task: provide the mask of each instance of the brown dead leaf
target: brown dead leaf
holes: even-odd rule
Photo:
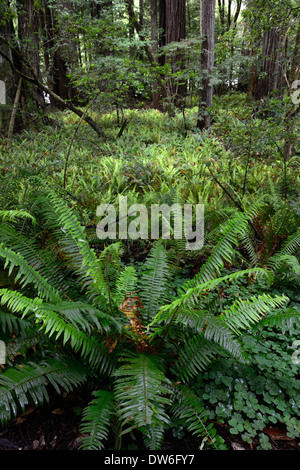
[[[56,415],[60,415],[64,414],[64,410],[60,408],[57,408],[53,410],[52,409],[51,413]]]
[[[278,428],[275,428],[271,427],[269,428],[264,428],[263,431],[266,434],[272,439],[276,441],[279,440],[283,440],[290,441],[294,440],[292,438],[288,437],[284,431]]]
[[[35,406],[30,406],[30,407],[26,409],[26,410],[22,415],[22,416],[26,416],[33,412],[36,408]]]
[[[22,423],[26,421],[26,418],[21,416],[17,418],[16,423],[17,425]]]

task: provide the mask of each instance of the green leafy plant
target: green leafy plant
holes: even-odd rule
[[[267,450],[272,448],[268,434],[269,428],[278,427],[282,430],[282,434],[286,433],[286,439],[298,440],[300,427],[299,416],[299,365],[292,363],[292,343],[299,334],[299,327],[297,322],[287,322],[282,326],[263,328],[259,326],[256,331],[243,337],[244,349],[251,353],[251,362],[247,364],[238,364],[230,358],[226,357],[211,365],[210,370],[198,376],[193,387],[202,398],[202,405],[209,408],[209,417],[221,427],[227,427],[232,436],[238,436],[246,445]]]
[[[159,450],[172,416],[184,422],[186,429],[218,448],[224,446],[198,396],[189,386],[189,382],[222,354],[230,355],[237,362],[247,362],[248,358],[241,341],[243,334],[264,319],[267,313],[285,305],[289,299],[283,295],[268,295],[252,296],[246,300],[236,299],[225,309],[211,301],[220,285],[233,284],[241,279],[269,278],[270,271],[257,267],[223,274],[224,264],[234,257],[239,242],[245,235],[249,222],[256,212],[256,206],[228,222],[207,259],[194,278],[183,283],[177,291],[172,286],[174,271],[168,257],[168,252],[161,241],[154,244],[139,276],[134,266],[124,266],[120,261],[123,246],[118,241],[106,245],[98,255],[90,246],[85,229],[63,199],[48,189],[36,199],[33,217],[38,221],[34,227],[28,219],[22,222],[3,222],[0,227],[0,254],[13,286],[0,289],[3,338],[7,344],[7,367],[0,375],[0,417],[3,424],[32,400],[39,405],[49,398],[47,384],[58,392],[80,386],[91,376],[95,382],[94,398],[83,413],[81,449],[103,449],[111,431],[115,433],[116,447],[122,447],[122,436],[135,433],[142,437],[145,447]],[[10,337],[11,327],[18,328],[29,350],[20,357],[14,355],[14,338]],[[35,336],[35,350],[32,354],[32,340]],[[295,316],[295,311],[285,314]],[[41,334],[44,340],[37,340]]]

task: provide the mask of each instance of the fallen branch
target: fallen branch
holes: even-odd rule
[[[245,212],[244,208],[241,205],[227,190],[222,184],[216,177],[209,167],[208,169],[211,175],[214,180],[222,189],[227,195],[234,203],[238,208],[241,212]],[[249,223],[252,228],[257,236],[257,238],[260,240],[258,241],[263,241],[263,239],[261,235],[257,229],[251,221],[249,219]]]
[[[70,110],[85,121],[103,140],[106,140],[106,136],[104,132],[96,122],[89,116],[79,108],[78,108],[71,103],[66,101],[43,84],[36,75],[35,71],[31,65],[15,47],[4,37],[0,35],[0,42],[7,45],[27,68],[30,70],[31,76],[27,75],[22,71],[17,69],[10,57],[1,50],[0,53],[3,58],[7,60],[11,67],[12,71],[25,80],[36,85],[40,89],[51,96],[56,101],[64,107]]]
[[[17,89],[16,93],[12,112],[9,124],[7,142],[7,148],[9,148],[12,139],[14,128],[15,120],[19,103],[21,91],[22,83],[22,78],[19,78],[18,86]]]

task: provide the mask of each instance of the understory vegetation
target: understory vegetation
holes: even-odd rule
[[[300,449],[300,290],[299,167],[300,7],[295,0],[0,0],[0,447],[54,450],[61,427],[47,441],[42,422],[30,426],[35,432],[32,442],[19,443],[8,430],[25,422],[61,399],[78,420],[69,450],[125,451],[130,450],[156,451],[182,448],[192,454],[203,451]],[[116,216],[113,224],[107,223],[111,215]],[[122,205],[126,198],[128,214]]]
[[[160,449],[166,432],[179,440],[188,432],[199,437],[202,448],[228,449],[223,429],[234,439],[239,436],[246,448],[271,449],[271,426],[282,425],[289,439],[298,441],[299,433],[299,364],[292,358],[299,333],[299,236],[298,165],[295,157],[284,164],[276,135],[282,131],[282,121],[275,102],[268,103],[272,112],[267,121],[253,114],[252,104],[243,93],[233,93],[213,100],[212,127],[210,132],[194,130],[195,109],[171,118],[160,112],[146,108],[123,111],[128,123],[125,134],[118,138],[119,124],[116,112],[97,117],[109,138],[102,144],[86,126],[66,111],[53,113],[58,128],[42,126],[39,131],[30,127],[14,138],[13,145],[4,151],[6,143],[2,140],[0,233],[1,279],[1,339],[6,343],[6,362],[0,373],[0,416],[2,425],[25,411],[29,404],[41,405],[50,400],[52,393],[68,393],[77,388],[89,390],[90,401],[82,411],[81,449],[104,449],[109,438],[116,449],[124,449],[124,436],[150,449]],[[184,240],[99,240],[96,235],[97,205],[107,203],[118,205],[118,195],[127,195],[129,203],[158,204],[205,204],[205,235],[203,248],[197,250],[185,250]]]

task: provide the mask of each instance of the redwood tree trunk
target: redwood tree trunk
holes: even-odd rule
[[[62,43],[61,32],[58,23],[54,8],[50,8],[47,1],[44,0],[44,17],[43,24],[46,30],[46,37],[47,39],[44,45],[44,52],[45,64],[47,68],[48,78],[48,86],[52,89],[55,94],[59,96],[64,100],[70,99],[77,103],[77,90],[72,86],[68,77],[69,67],[78,60],[78,53],[74,41],[69,37],[64,37],[63,44]],[[64,7],[68,9],[72,14],[72,6],[70,2],[64,2]],[[59,107],[58,103],[50,96],[51,105],[52,104]],[[57,8],[62,7],[60,0],[57,0]]]
[[[200,129],[208,129],[210,126],[210,120],[209,109],[212,103],[213,92],[212,77],[214,61],[214,55],[215,41],[214,37],[215,31],[215,0],[201,0],[201,27],[203,42],[202,41],[201,58],[201,75],[199,105],[199,109],[197,127]]]
[[[160,0],[159,5],[159,19],[160,37],[159,46],[162,47],[169,44],[183,40],[186,36],[186,0]],[[179,84],[175,79],[170,79],[168,85],[170,93],[173,97],[174,101],[178,106],[184,98],[186,93],[186,86]],[[171,67],[174,74],[184,68],[184,59],[182,53],[179,51],[173,53],[171,61]],[[168,57],[163,55],[160,59],[160,64],[163,65],[168,61]]]
[[[256,88],[254,98],[258,100],[264,97],[269,96],[272,92],[278,90],[280,94],[283,88],[284,80],[283,67],[282,63],[283,55],[283,38],[279,31],[274,28],[272,28],[265,32],[263,37],[262,54],[262,60],[260,73],[261,77],[258,79]]]
[[[152,45],[151,45],[153,57],[156,59],[156,55],[158,48],[158,17],[157,0],[151,0],[151,41]],[[155,109],[160,109],[160,96],[158,84],[155,75],[152,85],[152,107]]]

